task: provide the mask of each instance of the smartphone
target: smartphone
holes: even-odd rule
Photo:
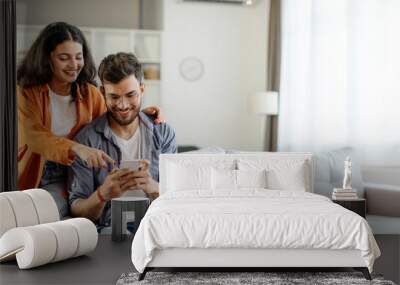
[[[141,170],[142,166],[142,164],[141,160],[131,160],[127,161],[121,161],[120,165],[120,169],[126,168],[131,170],[133,171],[137,171]]]

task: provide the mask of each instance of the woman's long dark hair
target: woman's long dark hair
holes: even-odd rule
[[[21,87],[26,88],[49,83],[52,79],[53,73],[51,69],[50,56],[51,52],[55,50],[56,46],[68,40],[72,40],[82,45],[84,62],[84,65],[78,76],[76,81],[71,85],[71,95],[74,100],[76,98],[77,86],[79,86],[82,91],[82,95],[86,97],[87,91],[85,87],[87,82],[96,85],[94,79],[96,75],[96,70],[92,55],[82,32],[76,27],[64,22],[56,22],[48,25],[43,29],[28,51],[17,71],[17,82]]]

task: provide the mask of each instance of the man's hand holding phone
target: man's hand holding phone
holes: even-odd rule
[[[119,197],[133,186],[133,181],[132,183],[134,172],[128,169],[122,169],[114,168],[107,176],[104,181],[102,185],[96,190],[99,191],[101,197],[106,201]]]
[[[99,187],[100,194],[104,200],[109,200],[122,196],[126,191],[130,191],[143,190],[146,194],[158,192],[158,183],[153,180],[149,172],[149,162],[145,160],[133,160],[131,161],[127,161],[121,162],[121,169],[115,168],[109,173],[104,181],[103,185]]]
[[[148,169],[149,165],[149,162],[146,160],[132,160],[128,161],[121,161],[120,165],[120,169],[128,169],[132,171],[139,171],[144,169]]]
[[[142,190],[147,194],[151,193],[158,192],[158,183],[152,179],[152,178],[149,171],[150,162],[146,160],[135,160],[131,161],[127,161],[121,162],[121,169],[123,169],[127,168],[134,171],[135,188],[130,190],[138,190],[138,189]]]

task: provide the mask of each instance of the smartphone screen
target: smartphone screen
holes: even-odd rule
[[[121,161],[120,165],[120,169],[127,168],[133,171],[139,171],[141,167],[141,160],[130,160],[128,161]]]

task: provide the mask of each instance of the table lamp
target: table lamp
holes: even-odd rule
[[[253,113],[264,115],[277,115],[278,113],[278,92],[272,91],[265,91],[261,92],[258,92],[251,96],[250,95],[249,106],[249,110]]]
[[[278,92],[272,91],[265,91],[261,92],[257,92],[249,97],[248,107],[250,112],[261,115],[265,115],[267,116],[265,124],[262,131],[263,143],[263,147],[265,151],[270,151],[275,149],[274,145],[274,138],[275,136],[271,134],[272,123],[269,117],[270,116],[278,115]]]

